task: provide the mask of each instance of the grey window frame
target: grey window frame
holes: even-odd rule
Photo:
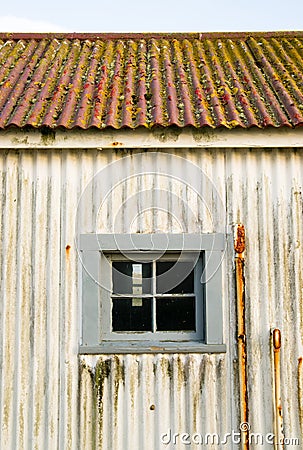
[[[220,233],[200,234],[162,234],[84,234],[80,236],[80,244],[82,280],[82,337],[79,351],[83,354],[112,353],[182,352],[196,352],[219,353],[227,351],[223,339],[222,284],[222,258],[225,245],[225,235]],[[156,335],[152,336],[148,333],[141,334],[128,333],[120,334],[109,332],[109,326],[112,286],[110,264],[105,262],[105,258],[121,258],[120,254],[135,257],[139,250],[142,258],[142,251],[152,252],[156,254],[163,253],[165,248],[165,252],[177,253],[181,251],[190,254],[194,252],[203,252],[205,263],[203,274],[205,282],[204,296],[203,339],[176,340],[183,333],[165,333],[169,340],[161,340]]]

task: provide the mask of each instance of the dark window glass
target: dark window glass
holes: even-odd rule
[[[173,297],[175,298],[160,298],[156,299],[156,323],[158,331],[195,331],[195,297],[187,297],[179,298]]]
[[[112,317],[112,323],[113,331],[152,331],[152,298],[114,298],[113,300]]]
[[[113,284],[113,294],[128,294],[132,295],[151,294],[151,263],[137,263],[130,261],[126,261],[112,262]]]
[[[186,262],[172,261],[166,261],[164,262],[157,262],[156,266],[157,284],[157,293],[175,293],[179,294],[188,293],[194,293],[194,264],[190,261]]]

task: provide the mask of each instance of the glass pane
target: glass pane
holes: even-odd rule
[[[112,300],[113,304],[112,313],[112,327],[113,331],[152,331],[152,298],[117,298]]]
[[[156,299],[156,325],[158,331],[196,331],[195,316],[195,297],[186,297],[184,298],[160,298]]]
[[[147,294],[151,293],[151,263],[137,263],[130,261],[117,262],[112,262],[113,288],[113,294],[131,294],[138,295]]]
[[[188,293],[194,293],[194,262],[190,261],[183,262],[175,261],[162,261],[156,263],[157,283],[157,293],[175,293],[179,294]]]

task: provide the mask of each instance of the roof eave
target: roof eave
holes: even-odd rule
[[[123,129],[119,130],[109,129],[101,131],[97,129],[82,130],[78,129],[69,130],[61,129],[31,129],[27,127],[23,129],[13,127],[6,130],[0,130],[0,149],[66,149],[70,148],[77,149],[104,149],[108,148],[115,149],[183,148],[303,148],[303,127],[292,128],[286,127],[261,129],[257,128],[243,129],[237,128],[229,130],[225,128],[219,128],[215,129],[207,128],[196,129],[192,127],[182,128],[173,127],[149,129],[142,128],[138,129]]]

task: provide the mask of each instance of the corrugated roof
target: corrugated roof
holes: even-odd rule
[[[150,34],[59,34],[0,34],[0,128],[15,126],[82,128],[96,127],[102,129],[108,127],[127,128],[162,126],[224,127],[229,128],[297,126],[303,124],[303,32],[287,33],[270,33]]]

